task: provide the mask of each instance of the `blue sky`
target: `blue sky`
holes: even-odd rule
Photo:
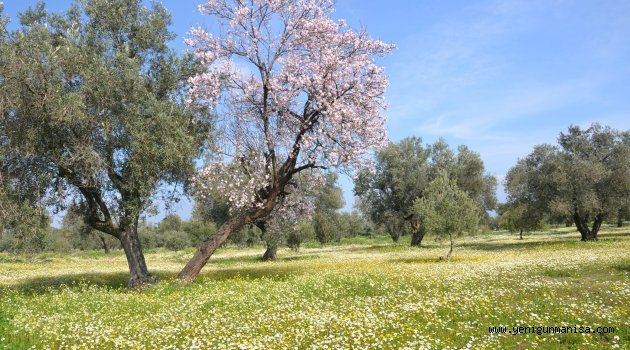
[[[488,172],[501,178],[518,158],[527,155],[535,144],[554,142],[559,132],[571,124],[586,126],[595,121],[620,129],[630,129],[630,1],[557,1],[553,0],[531,1],[479,1],[337,0],[335,17],[344,19],[354,27],[365,27],[372,36],[396,44],[397,48],[391,56],[383,60],[391,82],[389,91],[388,130],[393,141],[414,135],[422,137],[425,142],[432,142],[442,136],[453,146],[465,144],[482,155]],[[198,1],[164,0],[163,4],[173,13],[174,31],[179,35],[172,47],[184,51],[183,37],[192,25],[211,25],[210,19],[199,17],[195,10]],[[15,20],[17,12],[36,2],[29,0],[4,0],[6,11]],[[342,178],[348,210],[352,207],[352,185],[350,179]],[[188,217],[191,205],[185,200],[174,209],[184,217]],[[70,1],[50,1],[46,4],[53,10],[66,9]],[[505,197],[500,189],[499,198]]]

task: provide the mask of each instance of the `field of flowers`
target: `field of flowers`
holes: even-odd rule
[[[192,252],[148,252],[148,263],[161,282],[140,292],[125,291],[126,266],[123,254],[79,253],[71,255],[41,255],[34,257],[0,255],[0,349],[295,349],[324,349],[343,348],[366,349],[485,349],[630,348],[630,232],[626,229],[610,229],[602,233],[600,242],[581,243],[576,232],[538,233],[521,240],[510,234],[489,235],[459,240],[452,263],[438,261],[448,247],[432,240],[422,249],[407,248],[406,241],[394,246],[384,238],[351,242],[324,248],[307,248],[298,253],[281,249],[276,262],[259,262],[261,248],[225,248],[212,257],[202,277],[193,285],[184,285],[172,280]],[[489,334],[489,326],[539,326],[615,327],[615,332],[606,334]]]

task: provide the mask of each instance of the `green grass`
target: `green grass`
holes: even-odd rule
[[[124,255],[117,253],[109,256],[96,252],[79,252],[69,255],[49,254],[31,257],[0,254],[0,349],[115,349],[229,349],[348,348],[367,349],[480,348],[491,349],[562,348],[591,349],[630,348],[630,231],[610,228],[603,232],[599,242],[579,242],[579,235],[568,228],[526,235],[524,240],[504,232],[483,234],[458,241],[453,262],[439,262],[448,245],[427,238],[424,248],[408,248],[408,236],[395,245],[386,237],[348,239],[325,247],[311,244],[298,253],[285,249],[279,251],[277,262],[260,262],[261,248],[224,248],[214,255],[197,282],[191,285],[180,284],[173,278],[191,254],[191,250],[180,252],[154,251],[147,254],[148,264],[161,282],[140,292],[125,291],[127,275]],[[488,334],[489,326],[613,326],[615,334]]]

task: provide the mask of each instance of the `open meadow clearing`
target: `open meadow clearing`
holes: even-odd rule
[[[260,262],[261,248],[224,248],[214,255],[200,278],[189,287],[174,281],[174,277],[192,251],[171,252],[161,251],[147,253],[148,263],[161,282],[140,292],[126,290],[127,275],[125,258],[120,251],[110,254],[83,252],[70,255],[44,254],[31,259],[6,254],[0,255],[0,349],[118,349],[279,349],[374,348],[439,349],[612,348],[628,348],[630,324],[630,233],[627,228],[605,229],[598,242],[579,242],[573,229],[527,235],[523,241],[510,234],[481,235],[459,240],[451,263],[439,261],[448,246],[428,239],[425,248],[409,248],[406,243],[391,244],[388,237],[359,238],[323,248],[307,247],[297,253],[281,249],[275,262]],[[614,327],[614,334],[489,334],[491,326],[565,326]]]
[[[332,0],[138,0],[0,1],[0,350],[43,349],[167,349],[630,349],[630,63],[630,1],[564,1],[480,0],[476,1]]]

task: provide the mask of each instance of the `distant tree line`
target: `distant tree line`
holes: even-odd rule
[[[304,242],[310,241],[325,245],[346,238],[361,236],[372,237],[381,234],[377,226],[357,212],[340,212],[344,204],[341,188],[337,184],[337,173],[326,173],[324,184],[312,194],[314,208],[312,215],[302,216],[300,212],[289,220],[283,220],[287,216],[279,215],[281,223],[273,223],[274,218],[269,219],[267,225],[257,223],[246,226],[228,239],[227,244],[245,247],[250,247],[257,244],[264,244],[266,249],[262,256],[263,260],[274,260],[279,247],[285,246],[297,251]],[[15,217],[13,220],[18,226],[5,226],[0,237],[0,251],[20,253],[55,252],[64,253],[85,250],[101,250],[106,253],[122,248],[120,242],[86,224],[79,208],[72,204],[67,209],[58,229],[50,226],[50,216],[45,209],[33,217],[35,207],[25,206],[28,217]],[[175,214],[168,214],[157,224],[149,224],[142,217],[137,225],[140,242],[145,249],[161,248],[171,250],[179,250],[196,247],[208,236],[212,236],[228,215],[226,204],[218,205],[199,200],[196,204],[190,219],[185,221]],[[0,203],[6,205],[14,202],[5,200]]]

